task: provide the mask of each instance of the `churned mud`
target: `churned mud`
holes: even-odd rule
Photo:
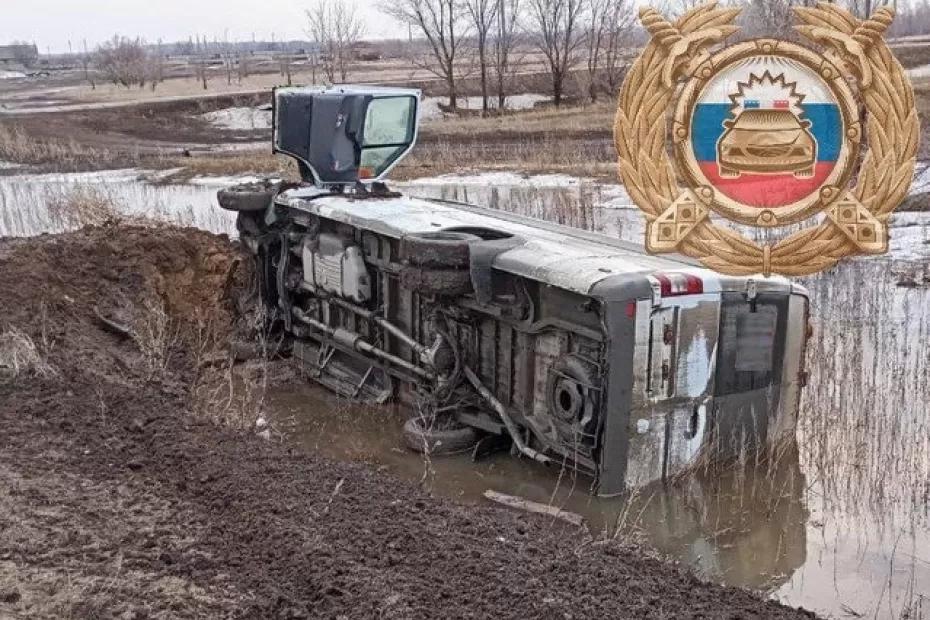
[[[742,590],[704,583],[680,568],[617,541],[592,540],[569,525],[498,508],[467,506],[426,494],[420,488],[362,464],[338,463],[298,449],[276,434],[270,441],[255,433],[250,398],[240,390],[249,373],[232,373],[234,358],[227,345],[232,327],[245,324],[236,302],[248,271],[229,240],[190,229],[111,226],[0,244],[0,618],[156,618],[199,617],[300,618],[491,618],[788,618],[809,616]],[[272,384],[287,361],[261,364],[259,387]]]

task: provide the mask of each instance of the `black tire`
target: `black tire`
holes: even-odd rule
[[[473,289],[470,271],[466,269],[426,269],[416,266],[405,266],[400,273],[401,286],[428,295],[436,295],[448,297],[469,294]]]
[[[473,448],[479,440],[479,434],[477,430],[468,426],[440,429],[425,427],[423,418],[415,417],[407,420],[403,427],[403,436],[405,444],[413,451],[433,455],[445,455],[465,452]]]
[[[468,268],[470,260],[469,244],[482,240],[478,236],[466,233],[449,231],[433,231],[435,232],[413,233],[402,237],[400,241],[400,259],[412,265],[424,267],[453,268]]]
[[[257,237],[262,234],[262,217],[261,213],[243,211],[238,213],[236,225],[241,238],[244,234],[246,236]]]
[[[266,181],[255,183],[246,183],[219,190],[217,194],[217,199],[221,208],[236,212],[254,212],[266,210],[272,202],[280,187],[280,183]]]

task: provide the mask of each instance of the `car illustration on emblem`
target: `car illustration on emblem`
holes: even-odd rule
[[[764,109],[752,108],[743,110],[733,119],[726,119],[723,124],[726,130],[718,141],[717,150],[720,177],[735,178],[744,173],[769,174],[793,173],[797,177],[813,177],[817,155],[817,143],[810,131],[811,121],[799,119],[790,109]]]

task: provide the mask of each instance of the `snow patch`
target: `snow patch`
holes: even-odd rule
[[[911,195],[930,192],[930,164],[924,162],[916,164],[914,177],[911,188],[909,192]]]
[[[85,172],[30,174],[23,174],[6,177],[11,183],[19,180],[26,181],[32,184],[87,184],[110,183],[127,183],[141,180],[145,171],[133,168]]]
[[[201,117],[215,127],[230,130],[263,130],[271,128],[272,114],[271,109],[244,107],[230,107],[202,114]]]
[[[542,187],[573,187],[586,182],[592,182],[594,180],[562,174],[550,174],[528,175],[520,172],[502,171],[467,175],[449,174],[432,177],[417,178],[403,184],[406,185],[445,185],[449,184],[466,185],[497,186]]]
[[[265,180],[269,177],[248,176],[201,176],[192,178],[188,183],[192,185],[207,187],[227,187],[239,184],[250,183],[257,183]]]
[[[918,66],[906,70],[907,75],[912,79],[919,78],[923,78],[930,77],[930,63],[925,65]]]
[[[0,70],[0,79],[14,79],[25,78],[27,74],[20,72],[16,71],[12,71]]]
[[[521,110],[533,108],[536,103],[550,100],[549,96],[533,93],[525,93],[507,97],[505,103],[505,110]],[[420,120],[434,120],[443,118],[447,115],[440,109],[440,102],[444,105],[448,103],[448,98],[442,97],[424,97],[420,103]],[[480,110],[482,106],[482,98],[478,96],[458,98],[457,103],[460,110]],[[489,108],[497,109],[497,98],[489,98]]]

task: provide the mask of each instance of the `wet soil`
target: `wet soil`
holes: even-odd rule
[[[23,132],[33,141],[59,143],[64,140],[96,153],[90,160],[67,166],[90,169],[115,165],[137,165],[143,162],[147,165],[159,167],[159,158],[183,156],[193,151],[204,151],[221,146],[270,140],[270,131],[250,130],[234,131],[215,128],[200,116],[207,112],[233,106],[254,106],[270,103],[270,93],[257,93],[253,95],[218,95],[178,100],[129,104],[121,106],[62,112],[45,112],[0,118],[0,127]],[[57,163],[38,160],[25,162],[39,165]]]
[[[593,540],[564,524],[491,507],[473,507],[429,495],[419,488],[363,464],[334,462],[280,440],[266,441],[252,432],[219,425],[195,403],[203,364],[223,353],[224,339],[238,315],[231,291],[248,281],[244,269],[231,269],[239,255],[227,239],[188,229],[113,226],[27,240],[0,241],[0,331],[18,328],[33,340],[44,361],[14,373],[0,371],[0,610],[0,618],[157,618],[166,617],[347,618],[518,617],[789,618],[810,616],[742,590],[704,583],[679,567],[615,540]],[[102,323],[99,315],[127,328],[126,333]]]

